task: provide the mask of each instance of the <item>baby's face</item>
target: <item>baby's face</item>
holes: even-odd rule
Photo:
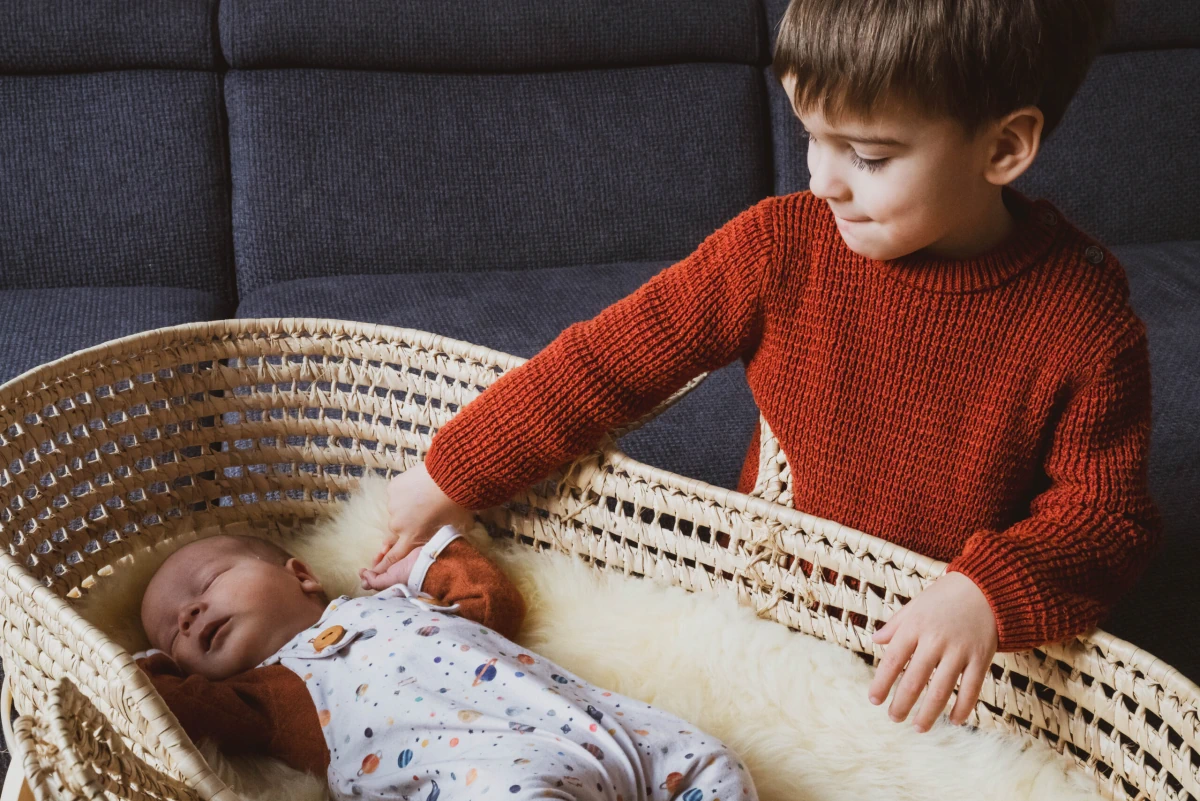
[[[142,622],[153,646],[169,654],[184,671],[218,681],[255,667],[306,628],[317,622],[326,604],[321,586],[304,564],[293,558],[282,564],[233,537],[213,537],[186,546],[170,556],[154,576],[143,597]]]

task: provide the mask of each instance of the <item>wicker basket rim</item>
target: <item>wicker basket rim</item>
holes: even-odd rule
[[[0,423],[8,409],[5,398],[36,395],[38,388],[64,379],[82,367],[99,364],[110,353],[128,353],[131,347],[142,346],[142,352],[152,352],[169,344],[243,335],[288,338],[304,333],[333,335],[390,343],[403,342],[416,347],[439,351],[471,362],[477,353],[507,370],[524,363],[527,359],[482,346],[420,330],[380,324],[310,317],[250,318],[192,322],[153,329],[100,343],[36,366],[0,385]],[[670,488],[690,492],[717,504],[733,508],[742,513],[807,530],[821,519],[793,508],[677,474],[636,460],[611,445],[606,456],[615,467]],[[1079,638],[1103,648],[1176,697],[1200,703],[1200,686],[1168,663],[1128,641],[1099,628]],[[867,552],[875,559],[933,577],[941,576],[947,564],[875,536],[831,521],[822,521],[832,524],[831,540],[842,543],[853,553]],[[9,554],[0,552],[0,570],[7,574],[14,569],[32,579],[25,567]]]

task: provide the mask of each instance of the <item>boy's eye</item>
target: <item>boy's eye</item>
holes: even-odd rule
[[[855,152],[851,151],[851,162],[856,168],[870,172],[874,172],[882,168],[888,160],[887,158],[869,159],[864,159]]]

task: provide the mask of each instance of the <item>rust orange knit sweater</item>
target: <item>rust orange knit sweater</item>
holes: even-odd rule
[[[1159,539],[1161,524],[1146,487],[1151,387],[1144,327],[1129,307],[1126,274],[1113,256],[1064,220],[1051,205],[1006,189],[1005,200],[1018,222],[1003,245],[971,261],[910,256],[881,263],[848,250],[825,203],[806,192],[762,200],[707,237],[697,250],[594,318],[571,326],[531,361],[505,375],[436,433],[425,464],[435,483],[459,504],[475,509],[497,504],[593,446],[606,430],[643,415],[697,374],[742,358],[753,396],[793,467],[794,506],[942,560],[980,586],[996,615],[1001,650],[1020,650],[1069,637],[1093,627],[1141,572]],[[739,490],[753,488],[758,456],[757,437],[747,452]]]

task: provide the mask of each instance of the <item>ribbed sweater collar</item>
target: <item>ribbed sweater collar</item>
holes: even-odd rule
[[[921,251],[892,260],[880,261],[853,254],[865,269],[926,291],[946,293],[966,293],[994,288],[1027,269],[1045,255],[1062,223],[1052,205],[1043,200],[1031,201],[1018,191],[1004,187],[1005,202],[1014,217],[1014,226],[1004,241],[989,251],[971,259],[956,259],[937,257]]]

